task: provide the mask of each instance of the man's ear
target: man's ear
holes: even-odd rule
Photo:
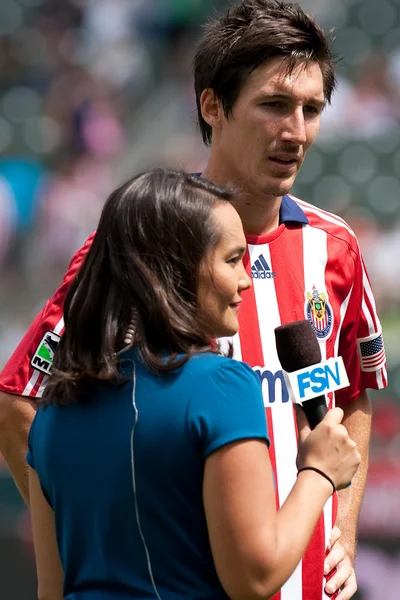
[[[221,129],[222,121],[224,115],[223,108],[221,102],[217,97],[213,89],[207,87],[202,93],[200,97],[200,101],[201,113],[204,120],[213,130]]]

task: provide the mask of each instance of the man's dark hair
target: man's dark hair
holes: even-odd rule
[[[241,0],[238,4],[228,10],[218,18],[205,25],[205,33],[198,46],[193,65],[195,90],[199,125],[204,143],[210,146],[212,130],[202,117],[200,103],[200,96],[205,89],[211,88],[222,104],[226,118],[230,115],[244,83],[251,72],[268,59],[280,56],[287,61],[288,73],[301,63],[316,62],[321,68],[324,84],[324,95],[329,104],[336,83],[334,69],[335,56],[331,52],[326,34],[306,12],[296,3],[287,3],[276,0]]]
[[[44,404],[68,404],[75,400],[82,400],[95,381],[119,382],[117,353],[126,346],[125,339],[135,314],[137,346],[142,360],[149,368],[159,372],[171,370],[181,366],[195,352],[216,351],[199,320],[197,305],[197,293],[199,266],[208,251],[218,243],[221,234],[213,219],[213,210],[219,203],[233,200],[234,193],[197,176],[171,170],[158,169],[136,176],[115,190],[105,203],[95,237],[83,264],[67,295],[64,307],[65,332],[55,354],[52,371],[42,398]]]

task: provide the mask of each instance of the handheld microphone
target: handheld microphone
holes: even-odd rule
[[[321,362],[321,352],[319,344],[312,327],[308,320],[301,320],[275,328],[275,334],[277,351],[289,392],[294,402],[301,404],[312,430],[324,417],[328,410],[326,398],[324,393],[347,387],[349,383],[343,362],[340,357]]]

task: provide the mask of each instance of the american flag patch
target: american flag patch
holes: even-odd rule
[[[362,371],[367,372],[372,372],[377,370],[384,366],[386,359],[382,333],[378,333],[366,338],[362,338],[357,340],[360,362]]]

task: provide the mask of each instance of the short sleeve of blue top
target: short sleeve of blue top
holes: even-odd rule
[[[213,452],[232,441],[254,438],[268,441],[265,413],[259,380],[249,366],[234,360],[210,354],[197,355],[177,371],[166,375],[151,374],[138,359],[133,349],[124,355],[123,369],[129,380],[120,387],[101,384],[96,387],[87,402],[68,406],[39,408],[31,429],[29,439],[28,463],[37,471],[45,496],[55,512],[57,539],[65,574],[64,595],[67,600],[113,600],[154,598],[164,600],[227,599],[217,577],[210,548],[202,498],[202,485],[205,460]]]

